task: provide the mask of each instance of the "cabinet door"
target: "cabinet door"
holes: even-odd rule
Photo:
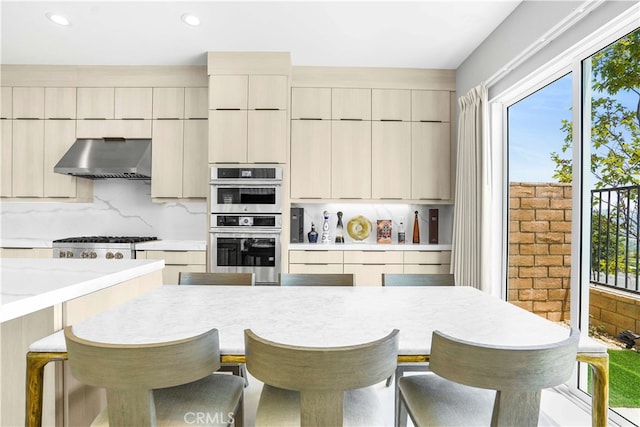
[[[181,119],[184,117],[185,103],[185,88],[153,88],[153,108],[152,115],[153,119]]]
[[[450,140],[450,123],[419,123],[413,122],[412,127],[412,199],[450,199],[451,195]]]
[[[410,199],[411,193],[411,122],[385,122],[373,121],[372,126],[372,199]]]
[[[234,111],[214,110],[209,112],[209,163],[247,163],[247,111]]]
[[[372,89],[372,120],[411,121],[411,90],[376,89]]]
[[[248,109],[256,110],[261,109],[268,109],[287,110],[288,90],[288,76],[258,75],[249,76],[248,105]]]
[[[13,87],[13,116],[17,119],[44,119],[44,88],[40,87]]]
[[[152,120],[78,120],[76,123],[76,132],[77,138],[99,138],[108,137],[141,138],[151,138],[152,132]]]
[[[248,147],[247,158],[249,163],[287,163],[287,115],[286,111],[248,111],[248,128],[247,143]]]
[[[114,119],[152,119],[152,88],[115,88],[114,103]]]
[[[184,115],[185,119],[208,119],[208,89],[205,87],[196,87],[194,88],[185,88],[185,110]]]
[[[371,199],[371,121],[332,121],[331,160],[331,198]]]
[[[183,148],[183,120],[153,120],[153,126],[152,149],[152,166],[151,197],[182,197]]]
[[[115,92],[114,88],[77,88],[77,119],[114,119],[114,100]]]
[[[209,109],[227,110],[225,109],[247,110],[248,88],[248,76],[226,75],[214,75],[209,77]]]
[[[12,196],[12,172],[13,168],[12,149],[12,140],[13,120],[0,120],[0,153],[1,159],[0,170],[0,196],[4,197],[8,197]]]
[[[206,198],[208,187],[208,164],[207,160],[208,138],[208,127],[207,120],[184,120],[183,175],[183,197],[188,198]]]
[[[345,274],[354,274],[354,281],[356,286],[382,286],[382,273],[400,274],[403,273],[403,264],[344,264],[343,269]]]
[[[433,121],[438,122],[450,122],[450,93],[447,91],[412,90],[411,98],[412,106],[412,120],[417,122],[422,121],[429,122]]]
[[[331,88],[292,88],[291,112],[291,119],[331,119]]]
[[[12,192],[14,197],[43,197],[43,173],[44,151],[44,120],[13,120],[13,146],[12,157],[13,161],[12,186]]]
[[[358,89],[334,88],[332,91],[332,119],[339,120],[371,120],[371,89]]]
[[[13,88],[4,86],[1,87],[0,100],[0,119],[9,119],[13,118],[12,97]]]
[[[314,198],[312,199],[331,198],[331,121],[325,120],[291,120],[291,178],[290,182],[291,192],[291,198],[295,199]]]
[[[56,173],[53,171],[54,167],[74,142],[75,140],[75,121],[71,120],[45,120],[44,126],[44,197],[76,197],[76,178],[72,176]]]
[[[45,88],[45,119],[76,119],[76,88]]]

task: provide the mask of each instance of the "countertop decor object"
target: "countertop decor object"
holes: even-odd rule
[[[362,241],[368,238],[370,234],[372,226],[370,220],[364,216],[360,215],[349,220],[347,227],[347,231],[350,237],[356,241]]]
[[[388,244],[392,243],[392,220],[377,220],[377,244]]]

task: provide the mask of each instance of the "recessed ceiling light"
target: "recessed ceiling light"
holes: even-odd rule
[[[193,26],[198,26],[200,25],[200,21],[198,17],[189,13],[186,13],[181,16],[182,21],[188,25]]]
[[[48,12],[47,14],[46,12],[46,17],[51,21],[59,25],[65,26],[69,26],[71,25],[69,20],[65,17],[59,14],[56,14]]]

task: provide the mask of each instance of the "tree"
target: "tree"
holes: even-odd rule
[[[592,147],[590,168],[596,179],[595,188],[618,187],[640,184],[640,28],[592,56],[592,104],[591,117],[592,121],[591,138]],[[551,153],[551,158],[556,164],[554,176],[559,182],[570,183],[572,179],[572,168],[571,151],[573,134],[572,121],[564,120],[560,126],[565,135],[560,154],[555,152]],[[618,102],[614,96],[623,91],[636,94],[638,99],[635,111],[628,109]]]

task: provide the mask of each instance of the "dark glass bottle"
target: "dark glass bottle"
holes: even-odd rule
[[[342,218],[343,214],[340,210],[337,214],[338,219],[336,228],[336,232],[335,243],[344,243],[343,230],[343,225]]]
[[[318,234],[316,230],[315,231],[315,226],[313,222],[311,224],[311,230],[312,231],[308,232],[308,237],[309,243],[315,243],[317,242]]]
[[[413,243],[415,244],[419,244],[420,242],[420,235],[418,217],[418,211],[415,211],[415,216],[413,230]]]

